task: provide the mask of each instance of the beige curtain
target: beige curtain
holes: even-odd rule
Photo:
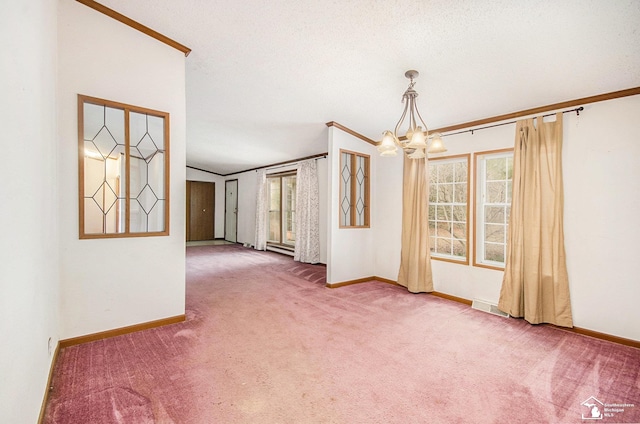
[[[514,157],[512,206],[509,224],[506,264],[498,308],[515,317],[522,317],[531,324],[548,323],[572,328],[572,317],[564,247],[563,222],[562,131],[562,113],[557,113],[555,122],[544,122],[542,117],[517,121]]]
[[[416,293],[433,291],[433,285],[429,241],[428,214],[428,170],[427,159],[408,159],[405,155],[404,160],[403,187],[402,233],[401,260],[397,283],[406,287],[411,292]]]

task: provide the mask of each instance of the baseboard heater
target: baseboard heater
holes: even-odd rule
[[[510,316],[506,313],[498,309],[497,305],[492,304],[488,302],[482,300],[474,299],[472,302],[472,308],[478,310],[496,315],[507,318]]]

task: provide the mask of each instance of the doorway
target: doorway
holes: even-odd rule
[[[192,241],[213,240],[215,237],[215,212],[215,183],[209,182],[187,181],[186,212],[187,221],[186,230],[186,241]]]
[[[225,183],[225,240],[230,242],[237,243],[237,221],[238,199],[238,179],[228,180]]]

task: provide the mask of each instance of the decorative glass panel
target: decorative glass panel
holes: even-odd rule
[[[166,184],[168,172],[168,135],[165,130],[169,114],[149,111],[141,112],[135,107],[79,95],[79,114],[80,126],[79,147],[82,153],[79,167],[82,180],[80,198],[81,239],[109,236],[132,236],[142,232],[157,235],[168,235],[168,223],[165,218],[168,212],[168,188]]]
[[[341,153],[341,177],[340,181],[341,187],[340,214],[340,225],[345,226],[351,226],[351,155],[347,153]]]
[[[365,158],[361,156],[356,156],[356,203],[355,201],[356,209],[356,219],[355,226],[361,226],[365,225],[365,210],[366,202],[365,198],[366,188],[366,167]]]
[[[369,207],[368,203],[369,195],[369,156],[356,153],[341,151],[340,156],[340,187],[339,210],[339,223],[341,227],[369,227]]]
[[[82,145],[83,149],[83,176],[84,180],[83,195],[85,202],[80,206],[85,206],[83,230],[85,234],[110,234],[123,233],[125,229],[121,221],[122,210],[125,206],[124,194],[120,182],[125,175],[121,174],[125,148],[124,135],[124,110],[114,108],[103,105],[84,103],[82,107],[84,120]]]

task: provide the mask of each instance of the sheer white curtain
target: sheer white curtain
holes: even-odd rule
[[[320,263],[319,223],[319,194],[316,160],[312,159],[299,163],[297,172],[296,191],[296,200],[295,223],[296,239],[295,243],[294,260],[307,263]]]
[[[266,170],[257,170],[256,213],[255,236],[254,248],[258,250],[266,250],[267,232],[266,189],[267,191]]]

